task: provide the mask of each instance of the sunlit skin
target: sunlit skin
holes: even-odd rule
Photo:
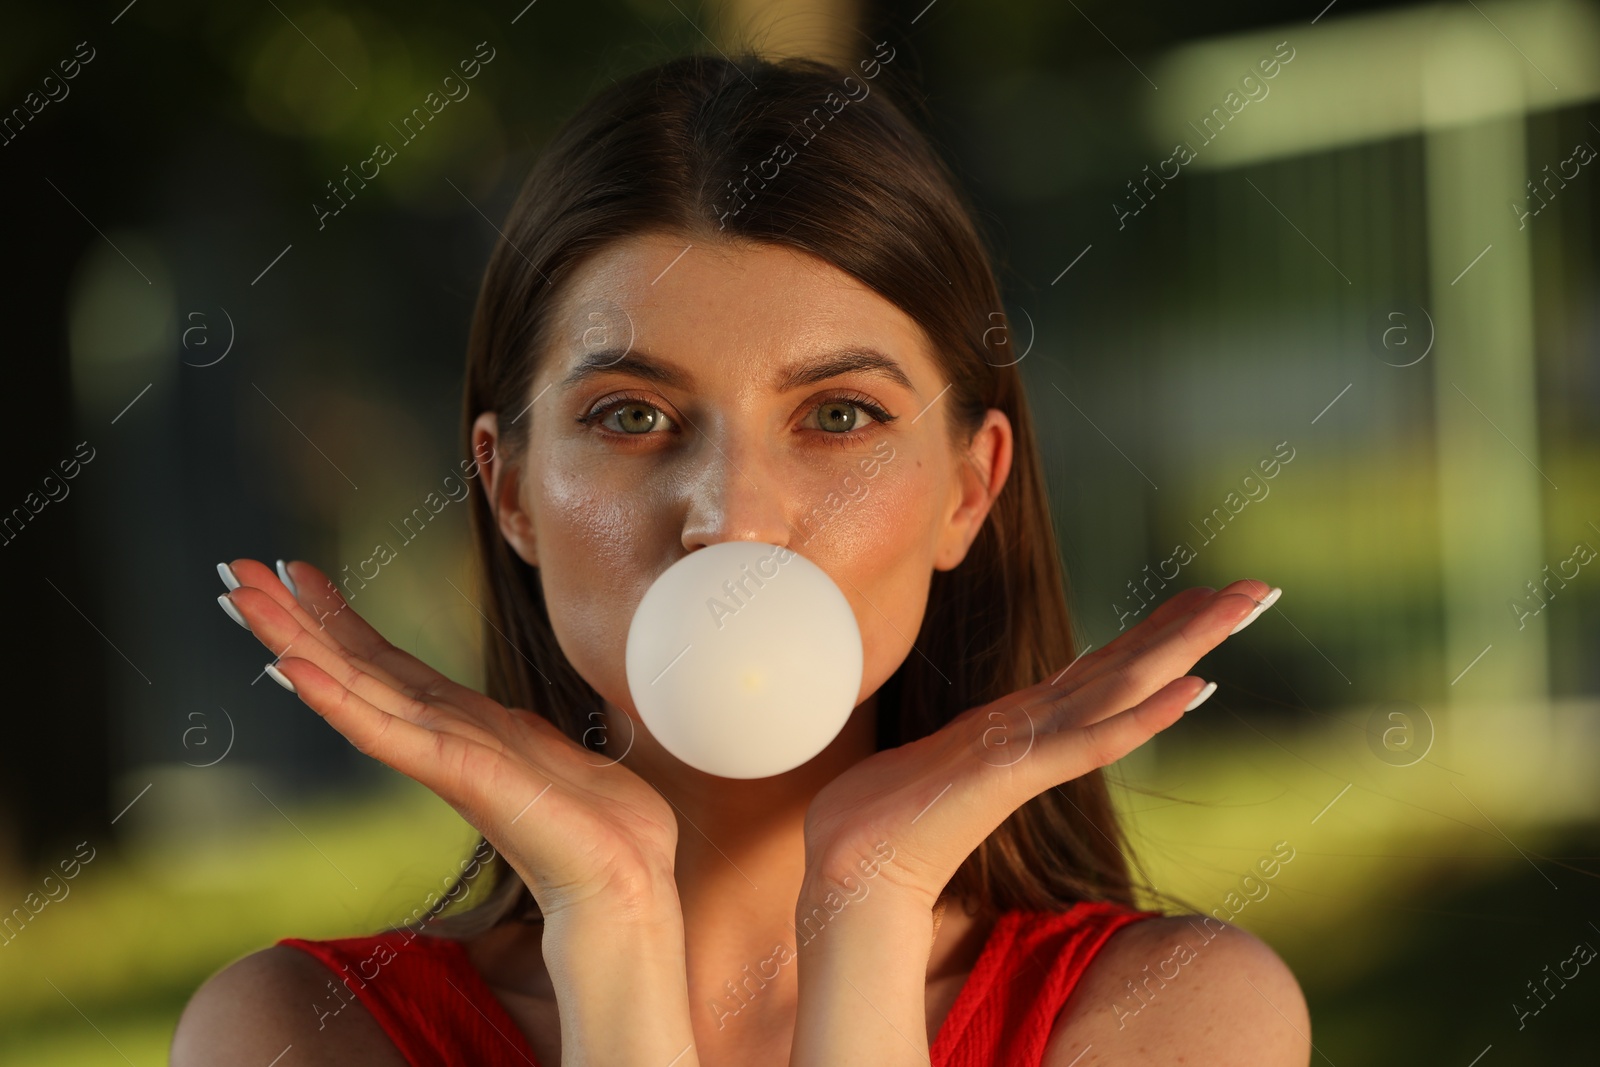
[[[999,410],[953,441],[942,377],[924,332],[893,304],[830,264],[795,250],[658,233],[612,243],[583,264],[559,291],[556,340],[543,356],[517,426],[528,426],[532,445],[516,466],[492,412],[475,421],[473,442],[501,534],[538,573],[562,652],[608,704],[613,766],[528,713],[507,710],[393,648],[340,599],[315,566],[291,562],[299,600],[260,562],[233,561],[242,586],[228,595],[302,699],[361,749],[430,787],[488,837],[535,892],[546,926],[497,928],[468,949],[544,1063],[669,1062],[706,1064],[921,1063],[990,927],[952,905],[933,939],[930,909],[959,864],[1005,817],[1037,793],[1117,759],[1178,719],[1205,683],[1186,672],[1256,608],[1269,586],[1253,580],[1179,593],[1131,630],[1026,690],[965,713],[929,738],[875,753],[875,691],[915,650],[933,572],[960,566],[1011,469],[1012,428]],[[638,718],[625,681],[624,645],[633,610],[654,579],[684,554],[730,539],[788,545],[825,570],[849,600],[864,640],[861,701],[839,737],[813,760],[786,774],[752,781],[721,779],[691,769],[657,746]],[[1264,944],[1230,927],[1127,1034],[1109,1009],[1125,980],[1164,956],[1187,924],[1175,917],[1137,923],[1112,938],[1057,1021],[1045,1064],[1090,1063],[1307,1063],[1309,1023],[1295,979]],[[173,1063],[208,1063],[223,1039],[340,1062],[399,1063],[370,1018],[359,1015],[339,1033],[302,1032],[297,997],[321,988],[315,962],[275,947],[227,968],[195,996],[175,1039]],[[846,909],[735,1016],[724,984],[794,939],[795,916],[848,876],[880,840],[894,848],[864,899]],[[996,725],[1032,745],[1015,765],[983,758]],[[853,476],[855,497],[809,531],[804,519]],[[879,368],[820,370],[843,351],[873,353]],[[235,1004],[252,996],[260,1010],[242,1021]],[[608,365],[572,382],[586,358]],[[864,478],[860,460],[876,455],[876,473]]]

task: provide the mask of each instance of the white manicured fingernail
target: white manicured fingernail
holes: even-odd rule
[[[276,567],[278,575],[283,583],[288,589],[292,595],[298,598],[298,592],[297,587],[287,570],[285,561],[280,559],[276,561]]]
[[[1194,710],[1214,693],[1217,689],[1217,685],[1214,681],[1208,683],[1205,687],[1184,709],[1185,712]]]
[[[284,688],[293,694],[297,692],[291,680],[287,678],[276,665],[270,663],[265,666],[265,672]]]
[[[224,594],[218,596],[218,602],[226,613],[237,623],[248,630],[250,626],[228,596]]]
[[[217,570],[220,577],[229,591],[239,588],[242,584],[232,570],[231,566],[225,562],[219,562],[217,565]]]
[[[1258,618],[1262,613],[1273,605],[1281,595],[1282,589],[1275,586],[1257,605],[1253,610],[1230,631],[1230,635],[1238,633]]]

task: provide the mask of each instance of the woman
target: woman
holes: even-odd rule
[[[466,909],[382,935],[322,942],[289,939],[228,966],[198,990],[177,1027],[172,1063],[571,1064],[712,1065],[1200,1063],[1306,1064],[1310,1027],[1297,983],[1271,949],[1234,927],[1136,910],[1122,835],[1099,770],[1197,706],[1215,688],[1184,672],[1272,603],[1278,591],[1254,580],[1180,593],[1107,647],[1076,657],[1032,424],[1017,370],[993,327],[1005,322],[991,262],[954,179],[878,78],[894,51],[883,44],[852,71],[803,60],[680,58],[606,88],[564,125],[531,173],[491,258],[472,329],[464,401],[465,442],[481,476],[472,519],[483,584],[487,696],[458,686],[383,640],[310,563],[222,565],[225,608],[278,657],[268,671],[363,751],[430,787],[484,835],[453,895]],[[790,546],[827,571],[854,608],[865,651],[859,706],[825,751],[791,772],[753,781],[711,777],[672,758],[641,725],[626,683],[623,648],[633,610],[652,581],[682,555],[730,539]]]

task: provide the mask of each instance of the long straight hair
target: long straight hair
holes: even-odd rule
[[[963,711],[1037,683],[1073,660],[1076,646],[1030,409],[1004,332],[1008,327],[988,249],[954,176],[915,121],[912,93],[903,104],[882,75],[894,49],[882,46],[852,69],[809,59],[695,55],[676,58],[604,87],[565,122],[531,169],[487,264],[470,334],[462,412],[463,442],[470,451],[471,424],[485,410],[499,414],[501,460],[514,466],[526,458],[530,382],[553,337],[550,313],[558,291],[585,258],[616,239],[665,230],[700,243],[730,240],[787,246],[819,257],[873,289],[923,327],[949,388],[943,400],[952,447],[965,448],[989,407],[1004,411],[1014,431],[1013,469],[962,564],[934,573],[917,646],[877,693],[879,750],[929,735]],[[1102,773],[1097,770],[1035,796],[1011,815],[965,860],[944,892],[989,918],[1011,909],[1059,911],[1086,900],[1135,905],[1124,838]],[[539,575],[509,548],[481,491],[471,494],[472,537],[480,572],[486,693],[501,703],[543,714],[576,742],[604,753],[602,700],[561,653],[546,610]],[[492,851],[423,917],[430,933],[469,938],[509,920],[538,921],[537,904],[508,863]],[[473,903],[436,918],[457,898]]]

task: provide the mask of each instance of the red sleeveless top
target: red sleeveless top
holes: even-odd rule
[[[373,936],[315,941],[288,937],[277,942],[306,951],[329,967],[337,979],[318,1013],[335,1014],[351,1000],[359,1000],[413,1067],[539,1067],[531,1047],[471,962],[460,942],[401,930]],[[997,922],[929,1049],[932,1067],[1038,1067],[1055,1020],[1092,960],[1115,931],[1132,922],[1160,915],[1102,903],[1080,902],[1064,913],[1007,911]]]

